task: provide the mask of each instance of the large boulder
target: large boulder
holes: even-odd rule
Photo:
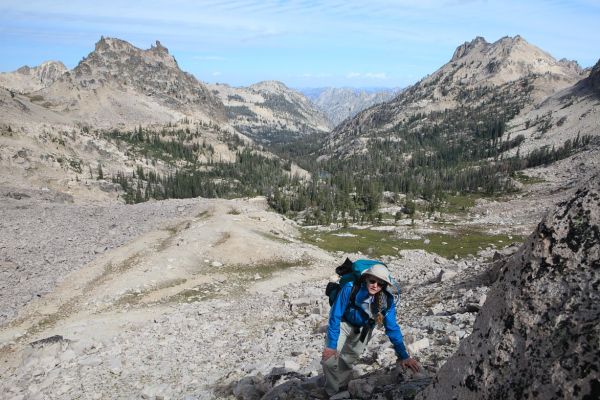
[[[598,60],[598,61],[594,66],[592,69],[588,78],[589,83],[592,88],[596,93],[600,94],[600,60]]]
[[[599,187],[600,177],[596,176],[594,180],[568,200],[558,205],[554,212],[546,216],[524,245],[504,265],[477,318],[472,335],[464,340],[457,351],[440,370],[431,385],[419,395],[420,399],[583,399],[600,399],[600,227],[600,198]]]

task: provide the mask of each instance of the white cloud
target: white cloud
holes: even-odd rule
[[[222,75],[223,74],[219,71],[215,71],[214,73],[213,71],[211,75],[215,77]]]
[[[346,78],[353,79],[353,78],[357,78],[361,77],[361,73],[351,72],[346,75]]]

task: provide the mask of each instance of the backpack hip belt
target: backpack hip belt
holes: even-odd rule
[[[374,319],[370,318],[367,322],[367,323],[361,326],[355,325],[348,321],[345,316],[343,316],[341,321],[345,322],[350,325],[353,329],[353,333],[358,334],[360,331],[360,335],[359,339],[363,344],[367,336],[373,329],[375,325],[375,323]]]

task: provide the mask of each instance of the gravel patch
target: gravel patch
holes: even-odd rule
[[[198,199],[173,200],[127,205],[117,203],[97,205],[81,205],[62,202],[46,193],[12,191],[5,188],[0,193],[0,326],[10,322],[16,315],[17,311],[34,299],[42,297],[53,290],[70,273],[81,268],[106,251],[118,247],[147,232],[173,222],[178,219],[194,215]]]

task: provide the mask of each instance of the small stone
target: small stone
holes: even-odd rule
[[[223,264],[217,261],[213,261],[211,264],[211,266],[216,267],[221,267]]]
[[[480,298],[478,304],[480,307],[483,306],[487,298],[487,295],[486,294],[482,294]]]
[[[450,270],[443,270],[441,276],[441,281],[444,282],[445,282],[454,277],[457,275],[457,272]]]
[[[291,360],[286,360],[284,363],[284,368],[287,370],[293,371],[297,371],[301,368],[300,367],[295,361]]]
[[[407,349],[408,349],[410,353],[417,353],[422,350],[427,348],[431,345],[428,338],[424,338],[419,340],[408,345],[407,344]]]
[[[114,356],[110,358],[108,363],[110,372],[115,375],[120,375],[122,372],[122,362],[120,357],[118,356]]]
[[[100,247],[96,247],[93,252],[95,253],[93,254],[100,254],[106,251],[107,249],[107,247],[105,246],[98,246]]]

